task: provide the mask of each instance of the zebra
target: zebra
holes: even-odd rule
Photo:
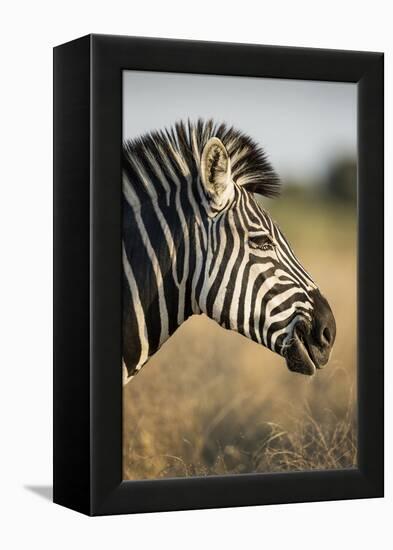
[[[138,138],[124,142],[122,160],[123,218],[122,222],[123,300],[123,384],[132,379],[149,359],[188,317],[195,314],[205,314],[226,329],[233,330],[283,356],[290,371],[312,375],[327,364],[336,334],[336,324],[331,308],[315,283],[296,257],[282,231],[260,204],[256,196],[276,197],[282,186],[264,151],[248,136],[233,127],[199,119],[196,123],[180,121],[168,129],[150,132]]]

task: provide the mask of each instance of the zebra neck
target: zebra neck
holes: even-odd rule
[[[199,220],[185,202],[177,199],[174,204],[166,201],[164,196],[164,200],[150,201],[136,206],[125,199],[123,206],[123,250],[124,284],[123,313],[123,338],[124,358],[129,376],[139,370],[146,362],[190,315],[200,312],[197,299],[198,288],[203,278],[202,267],[204,263],[204,240]]]

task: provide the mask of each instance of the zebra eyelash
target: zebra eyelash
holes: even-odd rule
[[[267,233],[257,233],[253,234],[249,234],[248,245],[253,249],[265,251],[273,250],[276,248],[276,244],[271,236]]]

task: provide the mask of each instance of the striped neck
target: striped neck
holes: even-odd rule
[[[191,314],[200,313],[197,296],[203,283],[207,244],[207,229],[200,208],[199,185],[197,181],[178,181],[176,186],[172,183],[169,193],[157,193],[155,186],[150,184],[150,198],[140,192],[133,186],[125,172],[123,183],[123,255],[124,277],[123,329],[127,364],[135,365],[136,372],[146,362]]]

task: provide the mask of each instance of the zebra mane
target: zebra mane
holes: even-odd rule
[[[136,162],[151,174],[152,159],[164,172],[168,174],[168,160],[170,164],[169,174],[175,170],[177,177],[197,173],[200,165],[200,161],[203,149],[208,140],[213,137],[219,138],[226,148],[230,158],[232,175],[234,181],[249,191],[268,197],[276,197],[280,192],[280,181],[262,148],[257,145],[252,139],[240,131],[223,123],[219,125],[212,120],[204,121],[200,118],[196,123],[179,121],[171,128],[148,133],[139,138],[125,141],[123,145],[123,160],[126,169]]]

